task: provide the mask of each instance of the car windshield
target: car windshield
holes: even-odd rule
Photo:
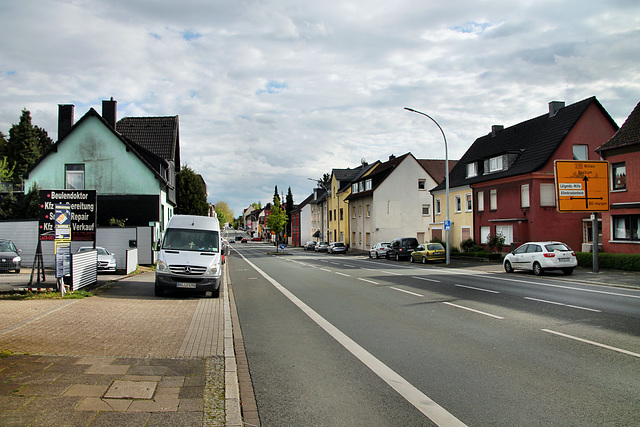
[[[545,245],[545,247],[548,252],[559,251],[571,251],[571,249],[566,245],[562,243],[552,243],[554,244],[549,244]]]
[[[192,251],[219,252],[219,236],[217,231],[205,230],[185,229],[169,228],[166,232],[163,243],[162,249]]]
[[[0,242],[0,251],[4,252],[11,251],[15,251],[15,248],[12,242],[6,241],[2,241],[4,242]]]

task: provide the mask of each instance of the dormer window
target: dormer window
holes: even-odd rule
[[[367,179],[365,182],[365,191],[368,191],[372,189],[372,181],[371,179]]]
[[[503,170],[503,158],[502,156],[498,156],[490,159],[489,160],[489,166],[488,170],[490,174],[491,173]]]
[[[468,163],[466,166],[466,178],[471,178],[477,176],[478,172],[477,167],[477,163],[475,162],[471,162],[473,163]]]

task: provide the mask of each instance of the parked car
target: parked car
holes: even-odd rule
[[[425,264],[429,261],[440,261],[445,262],[446,251],[442,244],[438,243],[425,243],[427,244],[420,245],[411,253],[410,260],[412,262],[421,262]]]
[[[304,246],[304,250],[312,251],[315,249],[316,243],[315,241],[307,241]]]
[[[103,247],[96,247],[98,261],[97,266],[98,272],[116,272],[116,262],[115,255],[109,252]],[[92,247],[80,247],[76,252],[83,252],[93,250],[95,249]]]
[[[504,268],[507,273],[511,273],[517,269],[530,270],[536,275],[542,275],[547,270],[561,270],[564,274],[568,275],[572,274],[573,270],[577,265],[577,260],[575,252],[568,246],[561,242],[547,241],[549,242],[529,242],[524,244],[505,256],[503,263]]]
[[[235,239],[235,241],[240,241],[244,238],[241,236],[236,236]]]
[[[10,240],[0,240],[0,271],[4,272],[8,272],[12,270],[16,273],[20,273],[21,265],[21,259],[20,255],[21,249],[17,249],[14,243]]]
[[[261,241],[261,238],[259,237],[254,237],[250,240],[253,241],[259,241],[257,242]]]
[[[346,245],[342,242],[334,242],[329,245],[327,249],[327,252],[332,254],[339,253],[346,253],[347,249]]]
[[[400,261],[401,259],[410,258],[412,252],[417,248],[419,244],[417,238],[408,237],[406,238],[402,238],[394,239],[391,243],[388,250],[385,255],[387,259],[394,259]]]
[[[390,242],[380,242],[380,243],[376,243],[369,251],[369,258],[371,258],[376,257],[374,258],[386,257],[386,253],[389,249]]]
[[[319,252],[326,252],[328,248],[329,245],[328,242],[318,242],[315,247],[314,250],[314,251]]]
[[[248,241],[248,239],[246,238],[241,238],[241,243],[247,243]]]

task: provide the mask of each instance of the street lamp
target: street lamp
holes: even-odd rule
[[[446,137],[444,132],[442,128],[437,121],[427,114],[413,109],[408,107],[406,107],[403,109],[425,116],[434,122],[438,127],[441,132],[444,139],[445,151],[445,178],[446,200],[446,219],[445,223],[446,239],[446,264],[449,265],[450,263],[450,221],[449,198],[449,176],[448,153],[448,149]]]

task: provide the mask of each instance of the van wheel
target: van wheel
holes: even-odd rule
[[[219,298],[220,294],[220,288],[216,289],[211,292],[211,297],[214,298]]]
[[[533,271],[534,275],[539,276],[544,274],[544,272],[541,266],[538,262],[535,262],[533,266]]]
[[[164,291],[160,287],[156,285],[154,291],[156,297],[162,297],[164,295]]]
[[[505,271],[508,273],[513,273],[514,270],[510,262],[511,261],[505,261],[504,266]]]

